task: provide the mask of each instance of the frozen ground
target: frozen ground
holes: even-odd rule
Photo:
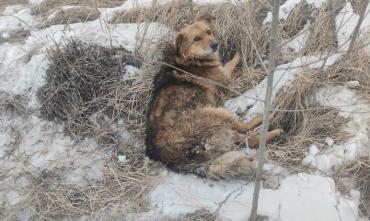
[[[108,20],[115,13],[138,5],[148,7],[152,5],[152,1],[126,1],[121,7],[106,9],[99,9],[102,13],[101,18],[94,21],[69,25],[57,25],[42,29],[35,28],[42,20],[38,17],[31,15],[30,6],[42,2],[32,0],[29,5],[17,5],[8,7],[0,14],[0,95],[13,97],[20,95],[26,100],[25,107],[30,114],[26,117],[0,108],[0,206],[6,209],[19,204],[29,191],[30,182],[28,174],[40,174],[46,170],[56,172],[61,178],[62,183],[81,185],[90,185],[101,180],[105,162],[108,158],[107,153],[101,151],[96,141],[91,138],[77,143],[68,136],[63,134],[63,126],[56,123],[40,119],[37,111],[40,104],[36,98],[36,92],[45,82],[45,72],[49,64],[45,51],[56,43],[63,43],[65,39],[71,37],[105,46],[122,46],[132,51],[141,40],[142,33],[146,33],[144,41],[149,47],[165,34],[172,32],[159,23],[106,25],[101,21]],[[359,217],[358,209],[360,192],[352,190],[349,195],[342,195],[336,190],[334,180],[317,171],[312,174],[289,174],[285,169],[269,163],[265,169],[270,175],[275,184],[273,188],[267,186],[261,190],[259,214],[268,216],[271,221],[313,220],[338,221],[358,221],[367,219]],[[176,217],[202,208],[217,213],[222,220],[246,220],[250,211],[253,187],[253,182],[248,183],[244,181],[216,182],[202,179],[192,176],[163,172],[161,176],[162,182],[149,193],[149,211],[132,216],[131,220],[151,220],[163,217]],[[350,119],[344,130],[352,136],[346,143],[339,144],[327,139],[330,148],[324,152],[319,152],[315,146],[311,147],[304,162],[313,165],[321,171],[327,171],[331,168],[357,156],[369,154],[369,116],[370,106],[349,87],[339,86],[331,88],[323,88],[317,92],[316,98],[322,105],[340,108],[340,114]],[[288,86],[305,68],[325,68],[335,63],[346,52],[351,34],[359,17],[353,12],[352,5],[348,2],[336,18],[338,51],[324,59],[322,55],[299,57],[288,63],[277,67],[274,80],[274,99],[280,89]],[[247,118],[262,112],[266,83],[264,79],[259,85],[247,91],[241,96],[226,102],[225,106],[232,111],[247,111]],[[296,39],[287,45],[297,52],[301,50],[307,39],[307,33],[301,31]],[[289,13],[301,0],[287,0],[281,8],[281,19],[285,19]],[[24,41],[8,43],[7,39],[17,30],[31,31]],[[361,28],[361,36],[365,36],[370,28],[370,6],[365,21]],[[318,8],[326,1],[306,1]],[[140,71],[130,66],[130,73],[139,75]],[[122,133],[127,133],[123,124],[119,126]],[[272,19],[269,13],[264,22],[268,22]],[[201,5],[210,1],[195,1]],[[21,220],[28,220],[26,215]],[[159,1],[158,5],[167,1]]]

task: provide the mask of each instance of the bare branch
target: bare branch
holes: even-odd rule
[[[264,161],[264,155],[266,147],[266,138],[268,130],[269,122],[269,115],[271,107],[271,101],[273,85],[273,76],[275,67],[275,63],[277,52],[277,42],[278,28],[279,16],[280,0],[274,0],[273,13],[272,11],[273,16],[270,41],[270,47],[269,64],[268,71],[266,92],[264,113],[262,130],[259,138],[260,142],[258,156],[258,165],[256,173],[255,186],[253,196],[252,211],[251,209],[250,221],[256,221],[257,217],[258,201],[261,184],[261,178]]]

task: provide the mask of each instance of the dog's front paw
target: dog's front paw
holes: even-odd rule
[[[237,64],[240,62],[241,56],[240,52],[239,51],[237,52],[236,53],[233,58],[232,60]]]

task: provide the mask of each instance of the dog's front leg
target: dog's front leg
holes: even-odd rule
[[[228,62],[224,65],[224,73],[227,78],[230,79],[234,70],[235,70],[236,65],[240,62],[240,53],[238,52],[234,55],[233,59]]]

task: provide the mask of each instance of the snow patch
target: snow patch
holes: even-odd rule
[[[34,20],[30,9],[23,9],[17,12],[9,10],[5,13],[9,14],[5,16],[0,16],[0,32],[7,32],[12,31],[23,28],[24,29],[29,29],[29,27],[33,25]]]
[[[150,194],[150,203],[154,210],[143,215],[141,220],[150,220],[164,216],[175,217],[181,214],[190,213],[202,208],[206,209],[213,212],[219,209],[219,213],[221,220],[247,220],[251,209],[253,189],[254,187],[253,182],[248,184],[242,181],[226,182],[218,182],[200,179],[193,176],[186,176],[169,173],[163,177],[163,183],[156,187]],[[340,197],[336,191],[334,182],[331,178],[301,173],[299,174],[286,177],[281,183],[280,188],[276,190],[266,189],[262,189],[260,193],[259,214],[268,216],[270,220],[290,221],[294,220],[307,221],[336,221],[340,220],[355,221],[358,217],[358,213],[357,209],[353,210],[353,205],[356,209],[358,205],[358,199]],[[341,200],[341,206],[337,208],[338,200]],[[231,196],[221,205],[220,203],[224,201],[229,194]]]
[[[346,161],[351,160],[360,155],[366,156],[370,147],[368,133],[369,135],[369,129],[370,117],[369,115],[370,105],[366,102],[358,97],[353,91],[343,86],[336,86],[332,87],[329,87],[319,90],[316,95],[316,100],[322,105],[339,109],[339,115],[350,119],[344,129],[351,137],[348,141],[343,144],[333,144],[332,147],[316,157],[318,162],[317,163],[318,168],[325,171],[329,170],[332,166],[341,164]]]
[[[297,58],[290,62],[286,64],[281,65],[277,67],[274,73],[272,96],[272,101],[274,100],[278,92],[284,87],[289,86],[291,82],[295,79],[297,74],[301,73],[305,68],[319,68],[321,67],[326,68],[330,66],[336,62],[340,58],[341,54],[333,54],[327,56],[326,62],[322,57],[314,56],[306,56]],[[225,107],[234,113],[238,111],[247,112],[247,120],[258,114],[263,113],[264,107],[264,102],[266,90],[267,83],[267,79],[265,79],[253,89],[247,90],[243,95],[229,100],[225,102]]]
[[[58,44],[65,43],[65,39],[75,38],[87,42],[96,44],[107,47],[123,47],[128,50],[134,50],[140,42],[148,42],[152,45],[159,41],[161,37],[168,33],[169,31],[166,27],[158,23],[125,24],[109,25],[103,25],[97,20],[83,23],[75,23],[67,26],[63,25],[55,25],[45,29],[33,31],[31,32],[31,36],[27,39],[26,44],[30,46],[35,45],[45,47],[53,46],[56,42]]]
[[[300,52],[304,49],[309,36],[310,32],[308,31],[311,25],[309,22],[304,26],[304,27],[297,35],[290,39],[286,40],[288,43],[286,44],[281,48],[282,52],[288,53],[291,52],[299,53]]]
[[[303,163],[307,165],[317,166],[316,165],[316,163],[315,156],[320,152],[317,146],[315,145],[311,145],[311,146],[309,150],[309,151],[306,156],[303,160]]]
[[[123,77],[125,79],[129,79],[141,73],[141,70],[131,65],[126,65],[124,68],[126,72],[125,73]]]

